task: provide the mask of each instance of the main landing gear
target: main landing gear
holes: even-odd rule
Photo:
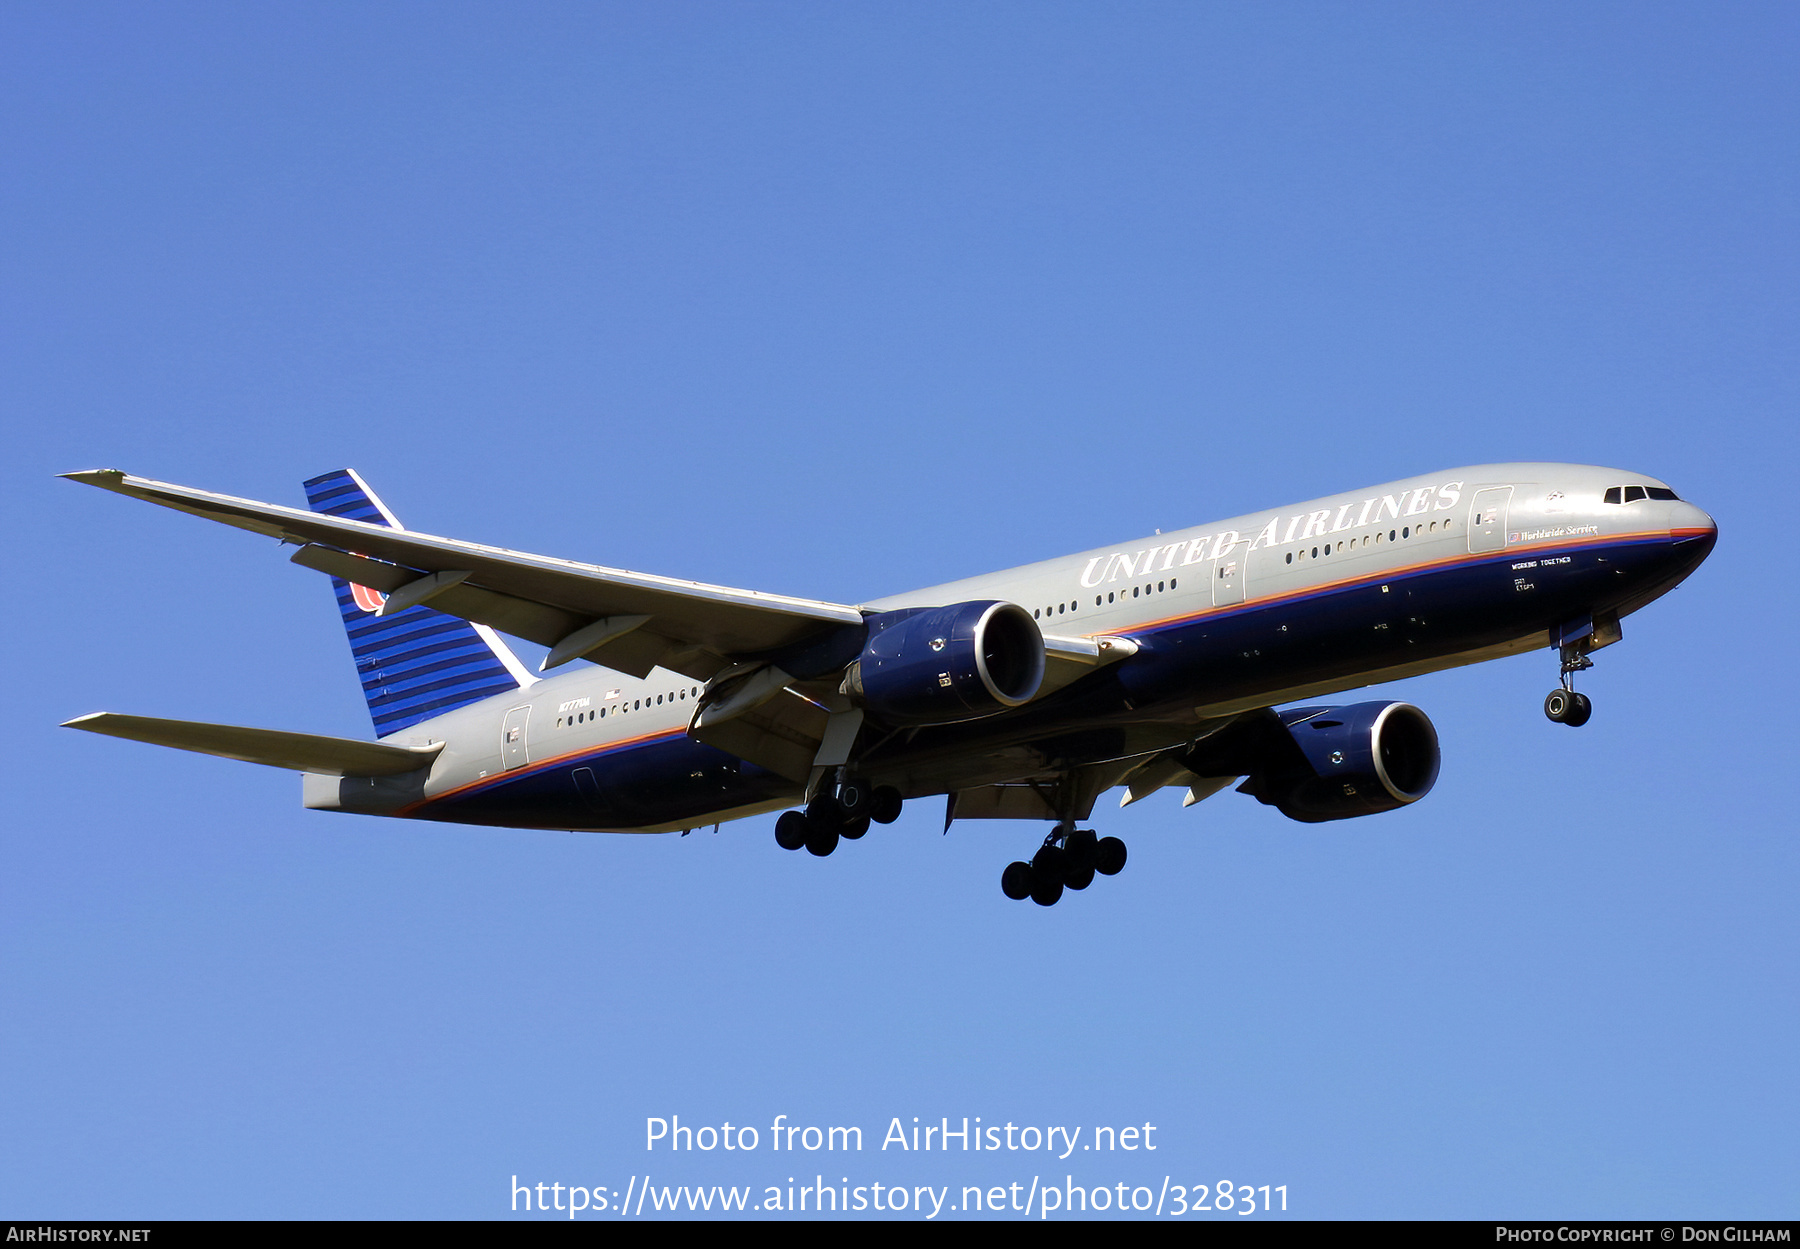
[[[1047,837],[1030,862],[1014,861],[1002,873],[1002,889],[1009,899],[1022,900],[1028,897],[1042,906],[1053,906],[1062,896],[1065,889],[1083,890],[1092,882],[1096,874],[1111,876],[1122,870],[1128,857],[1125,844],[1116,837],[1097,838],[1093,830],[1079,830],[1060,823]]]
[[[1544,698],[1544,713],[1551,721],[1577,727],[1587,723],[1592,713],[1592,702],[1587,696],[1573,691],[1573,677],[1575,673],[1593,667],[1593,661],[1579,645],[1565,644],[1561,649],[1561,685]]]
[[[902,795],[889,786],[870,787],[860,780],[845,779],[832,786],[822,787],[805,809],[785,812],[777,821],[775,835],[778,845],[787,850],[797,850],[804,846],[811,854],[821,857],[831,854],[842,839],[857,840],[866,833],[872,822],[889,824],[898,818],[903,804]]]

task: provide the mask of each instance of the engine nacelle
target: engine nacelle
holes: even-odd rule
[[[941,607],[889,613],[869,619],[866,646],[845,677],[844,690],[875,716],[894,723],[920,725],[953,723],[993,714],[1023,704],[1036,695],[1045,672],[1045,652],[1039,627],[1024,608],[1004,602],[968,602]]]
[[[1309,707],[1281,711],[1258,732],[1216,745],[1204,740],[1190,753],[1190,768],[1204,775],[1248,775],[1240,790],[1302,822],[1320,822],[1379,813],[1415,802],[1429,793],[1438,776],[1441,755],[1435,727],[1419,708],[1399,702],[1373,702],[1341,707]]]

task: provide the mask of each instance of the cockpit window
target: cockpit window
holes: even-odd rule
[[[1665,487],[1646,487],[1642,485],[1612,486],[1603,493],[1603,502],[1607,504],[1625,504],[1646,499],[1665,501],[1679,501],[1677,495],[1671,490]]]

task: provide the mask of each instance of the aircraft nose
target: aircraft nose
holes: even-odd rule
[[[1717,524],[1711,516],[1693,504],[1683,501],[1674,505],[1673,513],[1670,518],[1671,537],[1678,545],[1697,544],[1702,556],[1710,552],[1717,540]]]

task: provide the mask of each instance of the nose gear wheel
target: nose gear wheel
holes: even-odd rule
[[[1569,643],[1561,647],[1561,681],[1559,687],[1546,696],[1544,703],[1544,714],[1553,722],[1575,727],[1586,724],[1592,715],[1592,702],[1587,696],[1576,692],[1573,687],[1574,673],[1591,669],[1594,665],[1582,643]]]

